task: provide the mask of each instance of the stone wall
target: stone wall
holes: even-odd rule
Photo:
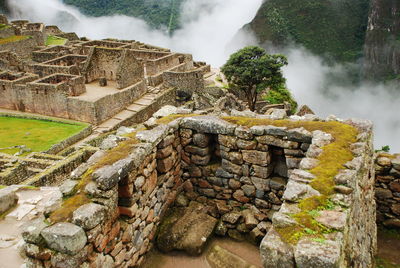
[[[130,147],[128,155],[96,168],[82,191],[90,198],[90,203],[75,208],[71,216],[58,218],[59,223],[54,223],[60,213],[53,212],[48,220],[53,221],[52,225],[48,226],[40,221],[34,223],[24,232],[25,246],[29,265],[43,265],[47,267],[77,267],[82,264],[97,267],[101,266],[124,267],[139,266],[143,261],[145,254],[151,249],[157,228],[166,211],[182,189],[191,199],[214,205],[216,209],[209,212],[213,217],[220,217],[226,233],[240,230],[242,223],[234,220],[236,211],[243,208],[257,215],[245,220],[244,225],[255,229],[261,224],[263,231],[268,232],[261,244],[260,250],[265,267],[373,267],[373,258],[376,248],[376,234],[372,160],[371,126],[369,122],[351,121],[345,122],[358,128],[359,134],[356,142],[350,146],[354,157],[335,178],[335,193],[328,199],[335,205],[330,208],[319,208],[314,219],[330,231],[322,234],[304,234],[296,244],[288,244],[277,232],[279,228],[299,225],[293,217],[301,209],[298,205],[301,200],[323,195],[310,186],[314,175],[307,171],[319,165],[317,158],[327,146],[336,142],[331,134],[317,130],[310,132],[300,127],[294,129],[262,125],[249,128],[233,124],[212,116],[183,117],[164,125],[160,125],[151,130],[140,131],[136,135],[136,141],[128,140],[116,149],[102,154],[100,162]],[[85,164],[73,172],[75,180],[80,178],[90,166]],[[265,234],[261,231],[253,235],[261,238]],[[313,122],[315,126],[325,122]],[[97,160],[88,160],[93,164]]]
[[[387,227],[396,228],[400,228],[400,159],[399,155],[392,155],[384,153],[381,153],[377,155],[375,163],[376,176],[375,181],[375,193],[377,204],[377,223],[382,224]]]
[[[204,89],[204,84],[203,71],[200,69],[195,69],[195,70],[183,72],[172,72],[168,71],[163,73],[163,77],[164,85],[168,87],[173,87],[180,91],[183,91],[191,96],[195,92],[199,91]]]
[[[33,228],[27,228],[23,236],[26,242],[24,248],[28,258],[26,264],[36,266],[44,265],[48,267],[78,267],[82,264],[92,267],[127,267],[138,266],[144,261],[144,256],[153,246],[152,242],[160,220],[170,205],[174,200],[180,185],[181,174],[179,161],[181,148],[177,128],[168,128],[164,126],[152,132],[141,132],[137,137],[143,142],[134,147],[129,156],[111,165],[98,169],[92,176],[92,181],[86,186],[84,191],[91,196],[92,202],[81,206],[73,212],[70,222],[62,222],[49,226],[40,221],[32,222]],[[47,247],[40,246],[40,239],[46,243]]]
[[[30,54],[37,46],[38,45],[36,39],[32,38],[28,38],[22,40],[8,43],[0,45],[0,50],[8,50],[16,53],[22,56],[22,57],[26,57],[30,55]]]
[[[143,62],[134,57],[134,54],[129,50],[124,50],[120,63],[118,67],[116,76],[117,88],[120,89],[125,88],[129,86],[137,83],[143,81],[144,77],[144,67]]]

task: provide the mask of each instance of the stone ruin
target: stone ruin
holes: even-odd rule
[[[248,236],[260,244],[260,252],[264,267],[373,267],[376,242],[373,154],[372,147],[372,127],[369,122],[350,120],[344,122],[328,121],[309,121],[295,116],[287,120],[288,126],[274,126],[275,120],[250,122],[258,119],[242,117],[187,116],[181,115],[159,124],[152,129],[135,132],[112,149],[98,151],[71,173],[66,184],[72,184],[64,202],[70,204],[69,209],[64,205],[47,212],[47,219],[35,221],[28,225],[22,235],[25,241],[23,247],[29,267],[136,267],[143,263],[146,253],[155,245],[167,252],[174,249],[184,250],[191,254],[199,254],[211,234],[238,238]],[[326,149],[341,142],[340,135],[347,135],[349,130],[354,136],[352,143],[345,146],[352,157],[347,159],[337,175],[329,179],[333,190],[326,192],[312,181],[319,180],[313,172],[320,165],[328,165],[323,158]],[[163,226],[162,220],[168,217],[171,206],[177,206],[193,212],[171,221],[186,230],[193,226],[200,232],[196,237],[188,236],[175,226]],[[309,215],[301,206],[308,200],[317,200],[328,199],[330,206],[322,205],[315,207],[312,219],[318,223],[313,227],[302,221],[303,212]],[[114,154],[123,150],[125,154],[116,158]],[[293,237],[285,237],[292,230]],[[339,161],[334,158],[326,161],[334,162]]]
[[[266,115],[251,113],[240,99],[217,88],[213,89],[208,78],[215,75],[205,63],[193,61],[191,55],[177,53],[136,41],[106,39],[102,40],[79,39],[74,33],[64,33],[58,27],[20,21],[9,22],[5,20],[6,27],[0,30],[0,38],[28,36],[20,41],[0,45],[0,108],[77,120],[93,124],[80,133],[44,152],[18,156],[0,154],[0,184],[13,185],[0,190],[0,214],[7,213],[19,202],[12,216],[29,215],[23,229],[20,249],[28,267],[138,267],[143,263],[149,251],[156,246],[162,251],[183,250],[192,255],[200,254],[211,235],[226,236],[239,240],[248,239],[258,244],[264,267],[373,267],[376,250],[376,223],[400,229],[400,155],[374,154],[372,143],[372,126],[370,122],[358,120],[320,119],[306,106],[297,115],[289,117],[287,104],[259,107]],[[21,193],[26,185],[40,187],[38,194],[49,194],[47,205],[39,205],[31,200],[22,200],[30,211],[20,212]],[[48,35],[66,38],[65,46],[43,46]],[[175,105],[175,97],[185,105],[180,108],[169,106],[159,110],[165,104]],[[276,119],[285,119],[287,126],[280,125]],[[334,163],[342,159],[347,159],[337,167]],[[123,127],[143,123],[132,128]]]
[[[153,112],[160,108],[162,104],[175,102],[175,94],[171,94],[171,90],[185,91],[190,95],[195,91],[203,89],[205,84],[204,79],[204,74],[210,73],[210,66],[205,63],[193,61],[191,55],[171,52],[170,50],[142,43],[137,41],[115,40],[94,40],[90,41],[80,40],[74,33],[64,33],[55,26],[45,26],[40,23],[30,23],[24,20],[7,22],[6,18],[2,17],[6,23],[0,30],[0,37],[3,41],[0,45],[0,67],[2,71],[0,75],[0,108],[76,120],[98,125],[108,120],[113,119],[121,125],[127,122],[131,124],[136,122],[138,109],[134,104],[149,95],[154,103]],[[65,39],[65,45],[45,46],[45,41],[50,35]],[[141,116],[150,116],[152,111],[148,111]]]

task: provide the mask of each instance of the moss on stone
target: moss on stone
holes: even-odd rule
[[[80,193],[73,196],[65,200],[60,208],[51,213],[50,217],[48,218],[51,223],[65,222],[69,222],[72,220],[72,216],[73,212],[81,206],[83,205],[91,202],[90,200],[82,190]]]
[[[327,233],[335,231],[324,226],[316,221],[312,213],[307,213],[310,211],[325,209],[329,202],[330,195],[334,193],[334,178],[340,170],[344,168],[344,164],[353,159],[353,155],[350,149],[350,145],[356,142],[358,131],[353,127],[349,125],[337,122],[299,121],[260,119],[239,117],[224,117],[223,119],[232,123],[249,127],[260,125],[270,125],[282,127],[286,127],[289,129],[303,127],[309,131],[321,130],[332,135],[334,139],[332,143],[323,147],[323,151],[318,158],[319,162],[318,166],[309,171],[317,177],[311,181],[310,185],[322,194],[319,196],[315,196],[299,201],[300,212],[291,216],[297,221],[297,225],[284,228],[277,228],[277,231],[285,242],[295,244],[303,236],[321,237],[325,233]]]
[[[11,36],[6,38],[0,38],[0,45],[2,45],[6,44],[20,41],[25,40],[33,37],[29,36],[19,36],[13,35],[15,36]]]

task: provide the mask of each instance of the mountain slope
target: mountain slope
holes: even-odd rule
[[[264,2],[253,21],[248,26],[256,35],[261,42],[271,41],[274,46],[282,46],[294,42],[302,45],[313,52],[319,55],[323,55],[327,58],[342,61],[353,61],[362,55],[363,46],[367,21],[369,0],[327,0],[323,1],[319,0],[270,0]]]
[[[101,16],[119,14],[141,18],[147,22],[151,27],[159,29],[164,28],[171,32],[179,27],[179,19],[181,3],[185,0],[62,0],[66,3],[78,7],[84,14],[92,16]]]
[[[373,79],[386,80],[396,78],[400,80],[400,0],[372,0],[365,46],[365,68],[364,70],[365,76]]]

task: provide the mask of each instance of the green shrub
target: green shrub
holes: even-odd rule
[[[289,90],[284,88],[279,88],[281,89],[273,90],[269,90],[268,92],[263,98],[271,104],[280,104],[284,102],[286,102],[290,103],[291,107],[291,112],[294,113],[297,109],[298,104],[297,103],[292,96]]]

